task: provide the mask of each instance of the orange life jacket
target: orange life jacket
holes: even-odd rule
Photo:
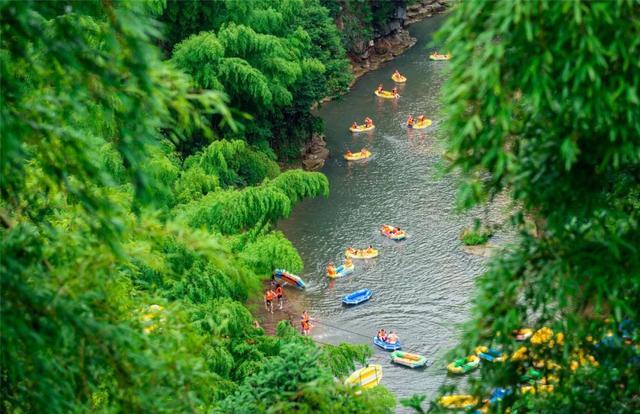
[[[281,296],[283,294],[283,290],[281,286],[279,286],[277,287],[275,292],[277,296]]]
[[[266,299],[267,301],[271,301],[273,300],[275,295],[273,291],[268,291],[266,294]]]

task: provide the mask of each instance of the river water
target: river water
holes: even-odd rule
[[[459,336],[458,325],[469,319],[470,300],[475,278],[483,271],[486,259],[464,253],[458,237],[462,229],[481,215],[459,214],[455,211],[456,177],[439,174],[443,150],[443,136],[439,92],[447,73],[447,62],[432,62],[427,58],[431,50],[426,48],[434,32],[442,23],[445,16],[435,16],[410,27],[411,34],[418,39],[417,44],[395,60],[361,78],[342,100],[325,104],[317,113],[325,121],[327,142],[332,155],[322,171],[329,179],[331,192],[329,198],[306,201],[297,206],[290,219],[282,221],[278,226],[298,249],[305,263],[305,270],[300,276],[309,284],[302,298],[316,322],[312,333],[315,340],[326,343],[371,343],[371,339],[380,327],[397,332],[405,349],[426,355],[434,364],[425,370],[412,370],[391,364],[387,353],[377,348],[370,362],[383,364],[383,384],[400,399],[417,393],[433,396],[446,379],[444,353],[455,346]],[[372,244],[382,252],[378,258],[366,261],[354,260],[357,269],[350,276],[332,281],[325,276],[324,269],[329,260],[340,264],[346,246],[366,247]],[[389,90],[394,84],[390,77],[396,68],[409,79],[399,90],[401,98],[396,101],[377,98],[372,92],[380,82]],[[341,296],[362,288],[370,288],[375,294],[369,302],[350,308],[341,305]],[[408,231],[409,238],[399,243],[380,236],[378,229],[381,222],[396,225]],[[434,122],[425,130],[406,130],[403,125],[408,116],[424,114]],[[357,151],[366,146],[374,155],[367,161],[348,163],[341,155],[348,150]],[[370,133],[351,134],[347,128],[355,121],[361,124],[367,115],[375,121],[376,129]]]

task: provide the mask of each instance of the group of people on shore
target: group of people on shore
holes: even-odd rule
[[[385,330],[382,328],[378,331],[377,335],[378,339],[379,339],[384,342],[386,342],[390,344],[394,344],[398,341],[398,337],[394,330],[390,332],[392,333],[387,334]]]
[[[274,303],[273,302],[277,300],[280,311],[283,309],[283,301],[284,299],[283,294],[283,290],[282,286],[278,283],[274,283],[271,288],[266,290],[264,296],[265,309],[269,312],[273,314],[273,307]]]
[[[269,289],[265,290],[264,299],[265,308],[267,312],[274,313],[274,302],[277,301],[279,310],[283,310],[284,293],[282,285],[272,281],[272,285]],[[301,316],[301,330],[303,335],[309,335],[312,326],[310,322],[311,319],[306,309]],[[255,320],[255,325],[258,329],[260,327],[259,323]]]

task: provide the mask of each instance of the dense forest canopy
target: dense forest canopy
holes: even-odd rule
[[[490,408],[495,411],[572,413],[577,412],[628,413],[640,411],[640,358],[637,344],[640,303],[640,68],[637,57],[640,52],[640,3],[631,1],[599,2],[532,2],[460,2],[443,27],[439,38],[452,54],[450,79],[443,91],[449,135],[448,153],[452,159],[451,169],[462,174],[459,196],[460,207],[466,208],[488,202],[501,192],[508,192],[513,202],[513,222],[520,233],[516,243],[503,250],[479,279],[472,322],[465,328],[464,355],[480,345],[497,348],[512,356],[504,363],[483,364],[480,377],[471,379],[471,390],[483,399],[497,386],[513,390],[510,397]],[[539,331],[538,342],[516,343],[512,332],[525,326]],[[538,372],[537,381],[530,380],[532,387],[519,387],[532,368]]]
[[[192,75],[197,87],[227,92],[231,106],[252,116],[252,120],[244,123],[245,128],[237,135],[254,144],[268,143],[278,151],[281,156],[296,156],[300,144],[314,132],[320,132],[320,121],[310,114],[310,107],[322,98],[343,93],[352,79],[340,35],[327,9],[321,6],[318,0],[250,1],[223,0],[212,2],[188,1],[169,1],[159,20],[166,23],[167,35],[163,46],[177,67]],[[228,135],[229,128],[216,129]]]
[[[164,8],[161,2],[66,2],[5,1],[0,3],[1,135],[2,152],[1,253],[1,380],[3,412],[264,412],[266,403],[277,411],[389,412],[395,399],[382,388],[353,399],[355,393],[332,379],[346,374],[371,353],[368,348],[348,345],[319,347],[284,324],[273,338],[257,327],[244,303],[276,266],[299,272],[303,264],[296,250],[280,232],[272,231],[274,221],[290,214],[293,206],[304,198],[328,195],[328,183],[324,175],[296,170],[281,172],[268,146],[252,145],[243,111],[264,122],[276,113],[307,117],[310,103],[328,93],[337,93],[346,83],[330,73],[346,74],[340,43],[317,46],[313,38],[332,25],[326,10],[309,0],[307,14],[290,12],[303,2],[282,2],[278,9],[254,7],[246,14],[248,2],[229,2],[223,20],[186,39],[175,39],[172,29],[190,26],[181,18],[163,26],[153,16],[172,13],[175,2]],[[181,40],[168,60],[157,44]],[[281,119],[262,127],[269,138]]]

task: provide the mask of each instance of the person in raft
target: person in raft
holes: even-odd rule
[[[364,121],[365,122],[365,126],[368,127],[372,126],[373,124],[373,120],[371,118],[367,117],[366,117]]]
[[[363,147],[360,151],[361,154],[366,154],[364,153],[368,150],[367,149]]]
[[[347,156],[352,156],[353,154],[349,149],[346,153]]]
[[[382,341],[386,342],[387,340],[387,335],[384,329],[382,327],[378,332],[376,337]]]
[[[349,267],[353,266],[353,263],[351,259],[352,258],[346,257],[343,262],[343,264],[345,268],[349,268]]]
[[[309,314],[308,314],[306,310],[302,314],[301,318],[301,322],[302,334],[305,335],[309,335],[311,327]]]
[[[398,340],[398,336],[396,335],[395,331],[392,331],[387,337],[387,342],[391,344],[395,344]]]
[[[402,77],[402,76],[398,70],[396,69],[393,75],[394,77],[398,78]]]
[[[407,127],[412,128],[414,124],[414,120],[413,116],[409,116],[407,120]]]
[[[417,121],[419,124],[422,123],[426,121],[426,119],[424,115],[420,115],[419,117],[418,115]]]
[[[277,286],[275,290],[275,295],[276,295],[280,311],[281,310],[283,309],[283,289],[281,285],[279,284],[277,284]]]
[[[367,253],[373,253],[374,250],[371,244],[366,250]]]
[[[384,91],[383,86],[382,84],[379,84],[377,88],[377,90],[379,93]]]
[[[392,90],[392,92],[394,96],[398,96],[398,91],[397,87],[394,87]]]
[[[332,261],[327,265],[326,270],[328,275],[331,276],[335,276],[336,274],[336,268]]]
[[[275,293],[270,289],[269,289],[265,291],[265,293],[264,298],[266,310],[273,314],[273,301],[275,298]]]
[[[358,127],[358,126],[357,122],[354,121],[352,125],[353,130],[354,129],[357,129]]]

